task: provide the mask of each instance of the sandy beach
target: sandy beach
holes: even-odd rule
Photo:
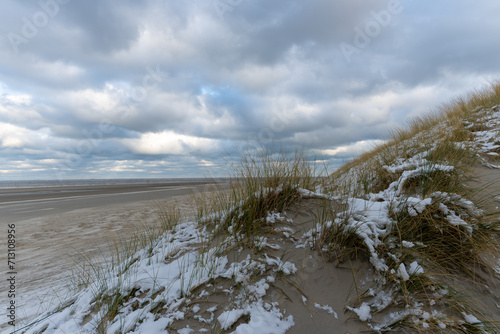
[[[167,184],[129,185],[90,187],[40,188],[30,189],[4,189],[0,191],[0,206],[4,228],[9,224],[16,224],[16,299],[18,315],[21,319],[35,315],[57,305],[67,297],[75,265],[80,264],[87,258],[107,259],[111,256],[115,242],[126,242],[133,234],[145,224],[149,226],[159,225],[155,212],[159,206],[168,206],[175,202],[183,217],[188,217],[193,214],[189,191],[203,191],[205,184],[200,182],[185,184],[174,183]],[[1,329],[5,329],[6,308],[2,306],[0,314],[2,321]],[[0,305],[7,305],[7,293],[1,293]],[[0,280],[0,291],[7,291],[7,280]],[[3,251],[0,255],[0,263],[7,263],[7,253]],[[6,246],[6,239],[1,242]]]

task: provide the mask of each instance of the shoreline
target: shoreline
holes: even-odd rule
[[[194,181],[190,182],[180,181],[177,182],[174,181],[170,182],[148,183],[126,184],[104,185],[61,186],[34,187],[26,188],[10,188],[0,189],[0,203],[38,199],[48,199],[56,195],[60,197],[67,197],[80,195],[113,194],[126,193],[140,191],[156,190],[168,187],[197,187],[201,185],[209,185],[221,182],[205,181]]]

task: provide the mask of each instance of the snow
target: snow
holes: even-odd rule
[[[432,198],[421,199],[419,198],[413,197],[409,197],[405,199],[408,206],[408,212],[412,217],[416,217],[426,209],[426,207],[432,204]]]
[[[415,244],[412,242],[407,241],[403,240],[402,243],[403,247],[411,248],[415,247]]]
[[[258,249],[263,249],[264,247],[268,247],[272,249],[276,249],[276,250],[281,248],[280,246],[276,244],[272,244],[268,242],[268,238],[263,236],[257,236],[254,241],[255,247]]]
[[[248,287],[248,291],[258,298],[260,298],[267,294],[266,293],[266,292],[269,288],[269,284],[267,284],[266,279],[262,279],[253,285],[249,285]]]
[[[248,257],[230,263],[227,257],[219,255],[219,247],[204,249],[197,246],[205,241],[206,233],[197,223],[189,222],[180,224],[156,241],[150,249],[141,250],[119,265],[79,293],[58,312],[42,314],[37,324],[33,325],[26,333],[36,333],[43,330],[46,334],[65,333],[92,333],[106,311],[106,304],[95,313],[96,293],[112,296],[118,293],[122,296],[127,296],[133,288],[138,291],[130,299],[125,301],[118,314],[108,325],[107,332],[156,333],[166,333],[165,329],[175,321],[187,317],[183,307],[193,288],[203,285],[210,286],[209,281],[219,277],[230,279],[245,286],[238,294],[233,288],[224,290],[230,296],[234,296],[236,302],[244,300],[246,305],[222,312],[216,319],[224,329],[230,328],[243,315],[248,315],[250,321],[246,324],[241,324],[235,329],[235,333],[283,333],[294,325],[293,316],[283,317],[278,304],[264,304],[262,298],[266,295],[270,283],[275,281],[275,273],[280,272],[289,276],[297,271],[295,264],[267,254],[259,258]],[[217,310],[215,306],[205,310],[212,316],[207,319],[198,314],[192,317],[201,323],[212,324]],[[160,303],[164,303],[164,313],[160,316],[151,310]],[[255,281],[250,278],[253,274],[267,272],[265,278]],[[155,295],[155,299],[138,297],[148,291],[154,292],[147,295]],[[196,303],[191,310],[193,314],[200,312],[202,307]],[[194,331],[188,326],[178,332],[188,334]],[[271,213],[267,216],[276,219],[283,219],[281,215]],[[135,302],[144,305],[135,310],[131,305]],[[207,296],[211,293],[203,290],[197,296]],[[90,317],[90,321],[83,322],[85,317]],[[260,244],[268,243],[265,237]]]
[[[334,316],[337,320],[338,319],[338,315],[333,309],[333,308],[328,305],[321,305],[317,303],[314,304],[315,308],[326,311],[330,314]]]
[[[361,306],[358,308],[354,308],[347,306],[347,308],[353,312],[358,315],[359,319],[362,321],[366,321],[371,319],[372,317],[370,313],[371,313],[371,311],[370,307],[367,303],[363,302]]]
[[[415,261],[411,263],[409,269],[408,268],[408,273],[411,275],[416,275],[424,273],[424,271],[423,269],[417,261]]]
[[[301,197],[308,198],[308,197],[317,198],[333,199],[332,197],[324,193],[318,192],[314,192],[307,189],[299,188],[298,187],[298,191],[301,196]]]
[[[274,224],[277,222],[284,221],[285,219],[281,213],[277,212],[270,212],[267,214],[266,221],[266,222],[270,224]]]
[[[266,307],[261,300],[260,301],[249,306],[245,311],[250,316],[250,320],[248,324],[240,324],[233,333],[238,334],[248,334],[252,333],[269,334],[283,334],[295,324],[292,315],[284,318],[280,311],[274,306]]]
[[[363,321],[371,320],[370,311],[380,310],[388,306],[393,300],[392,290],[387,291],[387,278],[383,273],[388,271],[398,279],[390,278],[397,284],[408,280],[414,275],[424,275],[425,271],[420,258],[405,264],[402,260],[400,248],[428,247],[418,240],[400,240],[388,238],[396,223],[391,219],[391,215],[398,214],[407,209],[408,216],[417,218],[421,215],[435,212],[436,207],[441,213],[433,214],[444,223],[448,223],[461,229],[471,236],[477,230],[476,220],[484,214],[473,202],[453,193],[436,192],[423,196],[419,194],[419,185],[424,183],[420,179],[432,178],[436,175],[449,174],[455,172],[455,167],[446,161],[430,161],[431,154],[438,146],[443,133],[451,131],[450,126],[444,122],[437,124],[434,128],[422,132],[390,148],[396,157],[392,163],[383,166],[390,176],[388,186],[377,193],[370,193],[366,184],[377,184],[376,173],[367,173],[373,166],[369,165],[370,161],[361,163],[353,168],[344,172],[338,179],[346,185],[341,189],[348,189],[357,196],[348,199],[341,192],[335,197],[344,204],[345,211],[335,214],[339,218],[324,224],[326,228],[330,224],[341,224],[353,230],[363,242],[371,254],[370,261],[378,273],[378,289],[371,290],[373,298],[369,298],[358,308],[347,307]],[[479,114],[484,114],[484,118],[477,121],[485,123],[488,130],[475,132],[473,140],[454,144],[458,148],[467,149],[471,147],[479,148],[480,152],[496,156],[492,150],[498,150],[500,146],[500,106],[490,109],[478,109]],[[393,314],[395,319],[387,319],[387,324],[411,315],[414,322],[426,328],[432,318],[441,328],[446,328],[446,323],[440,320],[442,315],[424,312],[421,303],[416,300],[411,300],[407,311]],[[310,240],[321,232],[321,227],[316,227],[308,233]],[[389,270],[387,258],[396,263],[396,268]],[[384,329],[384,321],[371,327],[376,330]],[[386,161],[387,156],[373,156],[372,160]],[[416,184],[416,189],[411,188],[411,195],[407,186],[410,181]],[[488,164],[483,158],[483,163],[490,168],[500,168],[500,166]],[[500,259],[496,270],[500,276]],[[387,252],[385,248],[380,246],[388,246],[391,252]],[[445,295],[436,295],[436,301]],[[471,129],[476,123],[470,123]],[[427,211],[430,206],[432,211]],[[469,318],[470,321],[478,320]],[[379,251],[385,249],[384,253]]]
[[[497,265],[494,269],[497,274],[500,275],[500,258],[498,258],[497,261]]]
[[[297,270],[296,266],[292,263],[287,261],[288,262],[283,262],[281,259],[277,258],[271,258],[266,255],[265,253],[266,263],[269,265],[278,267],[279,271],[282,271],[284,274],[289,275],[296,272]]]
[[[489,109],[478,110],[480,116],[477,120],[465,122],[465,123],[469,129],[479,124],[486,130],[473,132],[474,139],[469,144],[477,149],[481,153],[491,156],[498,156],[497,151],[500,147],[499,142],[500,134],[500,110],[499,105]],[[494,169],[500,169],[500,165],[492,164],[481,156],[479,156],[480,159],[485,166]]]
[[[399,276],[405,281],[409,280],[410,276],[406,269],[405,265],[402,262],[398,268],[398,276]]]
[[[262,299],[243,309],[235,309],[228,311],[222,313],[217,319],[220,324],[222,329],[226,330],[233,326],[243,315],[249,315],[250,321],[246,324],[242,324],[238,325],[233,333],[262,333],[277,334],[284,333],[294,325],[293,316],[289,315],[286,319],[274,305],[267,304],[263,305]]]
[[[462,312],[463,315],[466,322],[470,324],[479,324],[481,323],[474,315],[468,314],[464,312]]]
[[[455,226],[463,226],[465,229],[469,234],[470,235],[472,235],[473,229],[470,225],[458,216],[452,211],[450,211],[450,214],[444,218],[449,222],[449,223]]]
[[[145,321],[139,325],[137,329],[131,333],[139,334],[144,333],[167,333],[165,329],[171,323],[170,319],[165,318],[161,318],[155,321],[153,315],[147,315]],[[188,334],[193,332],[191,331],[187,331],[186,329],[182,329],[182,334]],[[78,331],[73,333],[79,333]],[[112,332],[113,331],[107,331]],[[181,334],[181,332],[178,333]]]
[[[178,334],[190,334],[194,332],[193,328],[192,330],[188,325],[187,327],[182,329],[178,330]]]
[[[194,313],[195,313],[199,312],[201,308],[200,307],[199,305],[195,305],[192,309],[191,311]]]
[[[230,328],[237,320],[245,314],[246,310],[242,309],[235,309],[237,310],[232,310],[224,312],[217,318],[220,324],[222,329],[226,330]]]
[[[425,165],[427,166],[422,166],[412,170],[405,170],[399,179],[392,184],[388,189],[396,189],[396,194],[400,195],[403,191],[404,187],[408,181],[408,180],[434,172],[439,171],[446,172],[450,172],[454,170],[454,166],[436,165]]]

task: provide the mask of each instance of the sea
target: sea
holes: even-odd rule
[[[177,178],[140,178],[136,179],[78,179],[56,180],[6,180],[0,181],[0,189],[32,188],[66,187],[83,186],[121,185],[140,184],[148,184],[182,182],[182,183],[210,181],[224,181],[223,178]]]

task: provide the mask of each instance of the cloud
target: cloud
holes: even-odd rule
[[[178,155],[187,155],[197,153],[204,153],[218,149],[216,141],[204,138],[182,135],[169,131],[164,131],[160,133],[143,133],[139,139],[123,139],[121,142],[135,153],[140,154],[165,155],[171,154]]]
[[[6,123],[0,123],[0,147],[13,149],[18,148],[39,148],[45,144],[50,136],[50,130],[47,128],[43,128],[37,131],[33,131],[13,125]]]
[[[322,155],[338,157],[346,157],[351,158],[354,156],[361,154],[370,150],[387,142],[383,140],[363,140],[344,146],[340,146],[334,149],[319,150],[318,153]]]
[[[3,176],[24,178],[57,177],[130,177],[199,175],[205,167],[223,168],[221,154],[236,158],[242,150],[274,144],[289,149],[300,146],[325,155],[336,166],[344,159],[354,156],[371,143],[389,139],[388,130],[426,112],[468,90],[482,87],[500,76],[498,57],[500,45],[491,41],[491,31],[499,31],[500,23],[496,16],[500,4],[489,1],[422,1],[374,0],[370,1],[284,0],[227,1],[223,11],[212,1],[196,0],[185,2],[162,0],[89,1],[85,2],[52,0],[25,2],[6,0],[0,16],[0,54],[4,66],[0,66],[0,159]],[[340,47],[344,43],[356,46],[356,37],[370,25],[379,24],[378,31],[347,61]],[[36,27],[36,32],[27,37],[23,35],[26,23],[47,14],[47,23]],[[395,4],[402,8],[382,24],[374,17]],[[50,16],[41,4],[59,3],[56,11]],[[12,46],[12,33],[24,37],[23,43]]]

